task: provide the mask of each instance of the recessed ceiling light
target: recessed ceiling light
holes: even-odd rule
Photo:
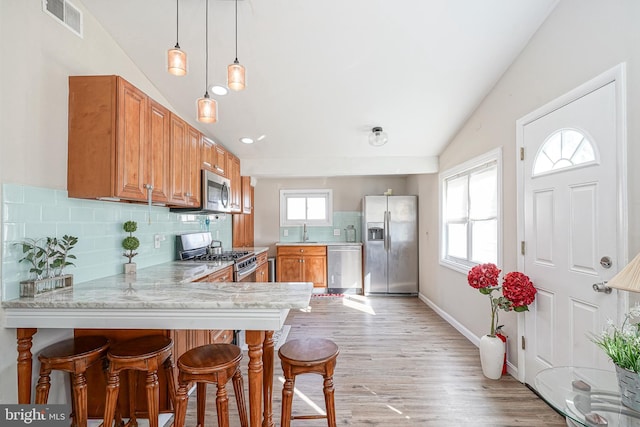
[[[265,136],[267,135],[264,134],[260,135],[257,139],[257,141],[261,141],[267,137]]]
[[[252,138],[246,137],[242,137],[238,140],[241,140],[239,141],[246,144],[250,144],[254,143],[254,140]]]
[[[212,85],[211,88],[212,93],[216,95],[223,96],[228,94],[228,90],[226,87],[219,85]]]

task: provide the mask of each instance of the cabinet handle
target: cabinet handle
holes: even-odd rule
[[[186,197],[191,197],[192,195],[192,194],[188,192],[186,193],[185,194]]]
[[[210,163],[205,161],[204,163],[203,161],[203,165],[204,165],[210,168],[211,166],[211,164]]]

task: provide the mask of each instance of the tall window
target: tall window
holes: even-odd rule
[[[500,197],[501,187],[501,150],[497,149],[440,174],[441,204],[441,264],[466,273],[474,265],[489,262],[499,264],[501,252],[500,243],[501,222],[500,218],[501,202]]]
[[[280,226],[290,226],[306,224],[312,226],[332,226],[332,189],[322,189],[320,190],[280,190]]]

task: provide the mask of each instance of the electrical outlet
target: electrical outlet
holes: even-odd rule
[[[154,248],[156,249],[160,248],[160,243],[163,239],[164,240],[163,236],[159,234],[155,234],[154,237]]]
[[[283,231],[283,235],[284,237],[288,237],[289,233],[288,234],[288,229],[284,229]]]
[[[334,229],[333,231],[333,235],[336,236],[340,236],[341,232],[341,230],[339,229]]]

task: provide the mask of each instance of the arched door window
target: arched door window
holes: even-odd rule
[[[597,162],[597,155],[596,148],[588,138],[582,133],[573,129],[562,129],[550,135],[540,148],[533,163],[533,170],[532,175],[535,176],[550,173],[555,171],[583,166]]]

